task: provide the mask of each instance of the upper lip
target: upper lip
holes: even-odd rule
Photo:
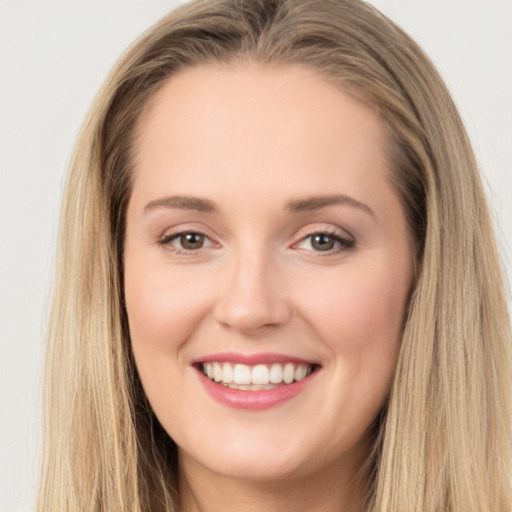
[[[302,364],[319,365],[316,361],[309,360],[289,355],[277,353],[261,353],[247,354],[232,352],[225,352],[223,353],[219,353],[209,354],[193,360],[191,364],[195,364],[211,362],[223,362],[243,364],[250,366],[261,364],[286,363],[290,362],[298,364]]]

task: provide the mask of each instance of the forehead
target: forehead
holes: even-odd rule
[[[277,120],[275,113],[279,106],[279,116],[287,115],[287,122],[304,120],[308,125],[318,121],[318,128],[324,125],[322,119],[327,112],[340,113],[344,119],[357,116],[368,125],[372,124],[379,132],[385,127],[373,108],[331,78],[326,76],[311,68],[296,64],[266,64],[242,61],[236,61],[227,64],[215,63],[200,65],[185,69],[171,76],[160,88],[152,98],[139,119],[138,128],[145,132],[150,126],[163,120],[167,123],[171,116],[178,120],[184,114],[194,115],[194,122],[211,120],[212,115],[218,123],[230,121],[235,124],[245,122],[247,113],[254,123],[263,121],[268,125]]]
[[[205,179],[217,183],[220,179],[234,188],[250,176],[252,183],[263,180],[268,185],[286,184],[292,196],[295,188],[318,187],[321,194],[333,186],[333,175],[340,170],[351,170],[351,181],[363,183],[388,173],[388,162],[386,156],[386,130],[382,121],[373,109],[315,71],[299,65],[273,66],[244,62],[227,64],[211,64],[183,70],[168,80],[157,93],[139,121],[134,171],[135,184],[151,188],[152,182],[173,181],[174,185],[210,191],[212,183],[203,184]]]

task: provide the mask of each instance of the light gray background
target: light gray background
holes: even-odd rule
[[[90,102],[110,67],[126,46],[142,31],[181,1],[175,0],[0,0],[0,361],[0,511],[23,512],[33,509],[40,444],[40,398],[43,337],[49,304],[48,297],[53,264],[61,190],[73,143]],[[372,0],[374,4],[405,28],[428,52],[444,76],[460,109],[473,142],[487,183],[496,220],[501,232],[500,239],[508,275],[512,276],[511,256],[512,230],[512,0]]]

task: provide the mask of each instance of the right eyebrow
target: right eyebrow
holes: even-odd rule
[[[158,208],[172,208],[193,210],[201,212],[212,213],[216,211],[216,208],[214,203],[208,200],[189,196],[169,196],[150,201],[144,208],[144,213],[145,213]]]

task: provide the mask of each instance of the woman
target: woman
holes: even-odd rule
[[[474,158],[461,121],[438,74],[416,44],[376,10],[359,1],[208,1],[189,3],[160,22],[139,40],[116,67],[94,105],[78,144],[67,187],[59,254],[59,273],[48,346],[46,442],[39,510],[216,510],[493,511],[510,509],[510,352],[510,335],[504,293],[492,230]]]

